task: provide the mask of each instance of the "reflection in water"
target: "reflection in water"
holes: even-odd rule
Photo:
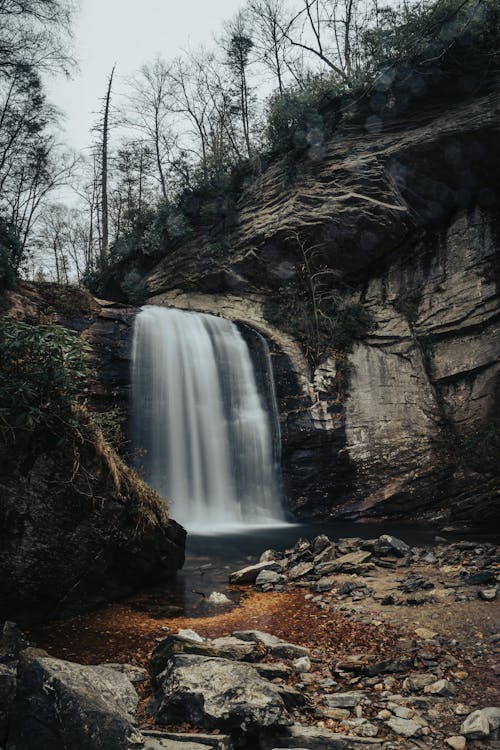
[[[206,601],[213,591],[225,593],[234,603],[238,603],[244,590],[228,586],[229,574],[240,568],[257,562],[262,552],[268,549],[282,550],[293,547],[299,538],[312,540],[320,534],[326,534],[333,540],[349,537],[374,538],[383,533],[393,534],[413,546],[424,545],[428,546],[434,543],[435,529],[412,525],[384,523],[383,528],[376,524],[358,524],[347,522],[337,522],[333,524],[293,524],[275,527],[248,529],[243,533],[229,533],[216,535],[188,535],[185,566],[179,573],[174,583],[162,586],[140,596],[143,602],[153,601],[166,607],[171,604],[182,608],[182,614],[188,617],[202,617],[219,610]]]

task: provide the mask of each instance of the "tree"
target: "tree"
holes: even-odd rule
[[[0,76],[10,78],[19,66],[29,67],[39,73],[58,71],[69,72],[75,64],[70,54],[68,41],[71,37],[71,24],[75,6],[73,0],[0,0]]]
[[[108,203],[108,160],[109,144],[110,122],[110,112],[113,81],[116,68],[114,64],[108,82],[105,97],[103,101],[103,107],[102,120],[100,126],[101,187],[101,225],[102,229],[101,250],[101,259],[103,259],[108,255],[109,249],[109,226]]]
[[[251,94],[248,82],[248,69],[250,62],[250,54],[254,46],[249,30],[248,24],[244,13],[240,11],[226,27],[226,46],[227,62],[237,88],[237,95],[243,133],[247,154],[250,158],[252,151],[250,132],[250,102]]]
[[[248,16],[254,32],[254,46],[259,57],[264,66],[269,70],[276,79],[280,96],[284,93],[286,66],[285,57],[286,41],[281,30],[284,26],[283,15],[283,0],[250,0],[248,7]]]
[[[154,151],[157,175],[163,199],[166,203],[168,197],[166,167],[173,150],[175,139],[172,135],[169,120],[172,114],[173,105],[170,90],[171,80],[168,67],[160,57],[156,57],[152,63],[142,66],[138,75],[131,82],[132,94],[129,98],[129,103],[132,108],[130,123],[138,132],[146,147]]]

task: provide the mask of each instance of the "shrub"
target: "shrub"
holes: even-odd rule
[[[22,254],[18,237],[13,227],[0,217],[0,293],[6,289],[13,286],[18,276],[20,263]]]
[[[303,280],[293,282],[280,289],[279,297],[275,300],[269,301],[264,306],[264,318],[272,325],[282,328],[298,338],[315,364],[328,352],[349,352],[355,341],[364,338],[373,327],[374,321],[368,310],[360,302],[349,302],[335,294],[316,301],[316,311],[311,293],[310,294]]]
[[[335,112],[328,105],[345,90],[345,86],[337,84],[331,76],[311,75],[304,87],[294,87],[283,93],[272,96],[268,105],[266,139],[269,147],[274,153],[303,152],[308,151],[312,157],[321,158],[324,141],[331,132],[336,119]]]
[[[33,443],[43,445],[45,441],[59,438],[64,431],[77,428],[79,422],[74,415],[74,408],[80,395],[84,392],[88,370],[85,355],[88,346],[79,338],[61,327],[40,325],[32,326],[3,317],[0,321],[0,442],[4,455],[14,448]]]

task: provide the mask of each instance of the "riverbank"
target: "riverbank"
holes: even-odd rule
[[[151,593],[145,598],[136,597],[96,612],[37,627],[29,636],[55,657],[84,664],[126,663],[145,670],[151,667],[151,654],[179,631],[195,631],[197,645],[188,647],[201,657],[214,654],[211,640],[250,631],[264,632],[308,651],[308,660],[297,669],[290,659],[286,670],[271,680],[289,695],[297,690],[304,700],[286,709],[296,725],[351,738],[356,749],[374,742],[381,748],[499,747],[494,728],[480,737],[463,725],[470,715],[489,707],[500,706],[500,610],[497,589],[500,558],[498,547],[488,542],[439,543],[432,547],[411,547],[389,535],[370,540],[350,538],[333,543],[323,535],[312,541],[302,541],[284,551],[269,550],[231,579],[247,583],[229,586],[226,592],[235,601],[225,606],[208,604],[204,599],[191,615],[160,616],[164,601],[151,610]],[[201,732],[205,726],[199,722],[158,720],[158,684],[146,677],[136,686],[141,699],[137,715],[141,731]],[[298,744],[289,736],[287,747],[330,748],[327,744]],[[264,649],[260,655],[269,666],[278,661]],[[199,560],[198,572],[209,563]],[[351,747],[344,743],[330,747]],[[446,743],[457,737],[455,744]]]

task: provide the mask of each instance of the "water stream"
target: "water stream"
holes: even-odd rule
[[[275,403],[274,393],[268,399],[259,390],[249,349],[237,326],[230,321],[215,316],[147,305],[137,317],[134,330],[132,386],[133,390],[133,439],[138,465],[147,481],[167,500],[172,500],[171,515],[191,532],[216,533],[244,528],[267,527],[285,523],[282,507],[279,468],[279,436],[273,435],[276,416],[269,413],[268,403]],[[264,356],[269,360],[269,352],[265,340],[261,339]]]

